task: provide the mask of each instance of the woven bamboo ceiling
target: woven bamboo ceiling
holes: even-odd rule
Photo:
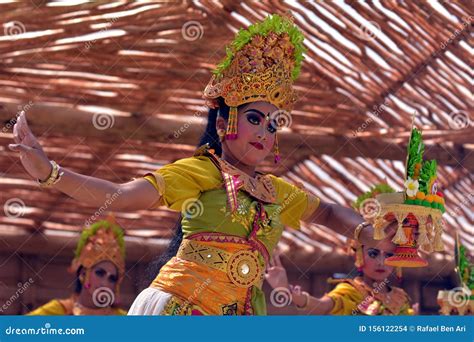
[[[0,1],[0,117],[4,129],[0,130],[1,202],[6,210],[19,203],[22,215],[3,215],[0,219],[0,239],[7,248],[10,235],[76,231],[98,209],[79,204],[54,190],[40,190],[24,172],[17,156],[5,147],[12,141],[12,121],[21,110],[25,111],[33,131],[40,139],[49,157],[71,170],[117,182],[124,182],[180,158],[191,155],[204,128],[206,111],[200,95],[210,76],[210,71],[224,55],[223,46],[230,42],[237,29],[263,18],[266,14],[291,11],[298,26],[305,32],[307,54],[297,86],[301,99],[293,113],[291,126],[283,132],[281,139],[283,162],[275,168],[269,161],[262,169],[305,184],[324,200],[347,205],[373,184],[384,180],[401,190],[407,139],[414,114],[416,124],[424,130],[427,158],[436,158],[440,164],[439,174],[447,200],[447,250],[452,250],[454,231],[458,231],[468,249],[474,250],[473,182],[472,71],[469,61],[469,45],[472,41],[472,3],[468,1],[431,2],[419,1],[376,1],[369,3],[354,1],[315,2],[247,1],[100,2],[70,1],[65,4],[43,1],[12,3]],[[131,237],[169,238],[177,214],[164,209],[149,211],[117,213],[117,219]],[[342,250],[344,239],[324,227],[304,226],[301,232],[286,231],[281,246],[287,250],[324,254]]]

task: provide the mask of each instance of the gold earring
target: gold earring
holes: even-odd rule
[[[218,129],[217,132],[218,137],[219,135],[219,140],[222,142],[224,139],[226,132],[226,130],[224,129]]]

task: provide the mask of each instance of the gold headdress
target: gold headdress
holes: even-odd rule
[[[112,214],[105,220],[99,221],[84,229],[82,233],[75,252],[75,256],[69,268],[70,272],[76,273],[81,266],[87,270],[83,284],[88,284],[90,277],[90,271],[93,266],[102,261],[110,261],[117,267],[119,278],[116,290],[118,290],[118,287],[123,277],[125,269],[125,256],[124,235],[123,231],[116,223]]]
[[[226,50],[228,55],[216,68],[212,77],[205,89],[203,95],[209,107],[214,108],[218,107],[216,99],[222,97],[230,108],[226,139],[237,139],[237,107],[241,104],[258,101],[266,101],[276,106],[280,110],[289,112],[297,98],[296,93],[293,88],[293,82],[299,75],[305,49],[302,42],[304,38],[301,32],[294,24],[292,18],[275,14],[269,16],[262,22],[249,26],[247,30],[240,29],[234,40]]]
[[[442,235],[444,224],[442,216],[445,210],[443,194],[438,190],[437,173],[437,164],[435,160],[423,161],[424,143],[423,145],[421,132],[413,127],[408,147],[408,153],[406,165],[406,172],[405,191],[389,194],[382,194],[376,197],[381,206],[380,214],[376,217],[374,225],[374,239],[381,239],[385,237],[384,229],[388,223],[395,221],[398,223],[398,229],[392,241],[397,245],[394,256],[385,260],[387,265],[406,267],[424,267],[428,263],[418,255],[418,247],[427,252],[443,250]]]

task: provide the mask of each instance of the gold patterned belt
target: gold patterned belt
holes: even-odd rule
[[[187,239],[183,239],[176,257],[186,260],[203,264],[226,273],[233,284],[237,286],[246,288],[253,285],[260,286],[263,280],[263,270],[259,260],[257,251],[245,250],[241,250],[234,253],[231,253],[216,247],[209,246],[197,241]]]

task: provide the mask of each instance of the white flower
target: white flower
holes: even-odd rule
[[[409,197],[413,197],[416,196],[417,193],[419,188],[419,184],[418,180],[414,180],[410,178],[409,178],[405,181],[404,185],[406,189],[406,192]]]

